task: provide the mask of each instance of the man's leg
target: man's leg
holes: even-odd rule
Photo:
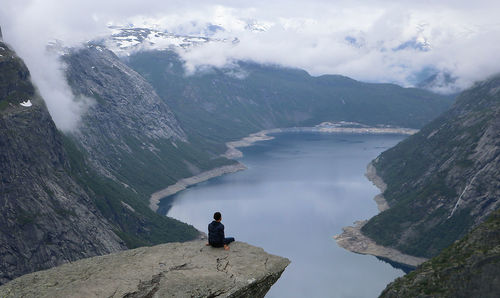
[[[233,237],[228,237],[224,239],[224,244],[226,245],[230,243],[235,241],[235,238]]]
[[[229,250],[229,248],[228,244],[236,240],[232,237],[228,237],[224,239],[224,248],[225,250]]]

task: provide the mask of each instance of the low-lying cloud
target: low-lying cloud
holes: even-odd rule
[[[55,39],[62,40],[66,46],[75,46],[91,39],[108,34],[107,24],[147,26],[173,33],[191,35],[210,35],[214,38],[231,40],[237,36],[239,43],[210,43],[181,52],[188,71],[193,72],[201,66],[209,65],[218,67],[232,65],[239,59],[302,68],[314,75],[331,74],[343,74],[362,81],[397,83],[409,87],[431,74],[441,74],[437,78],[452,77],[451,84],[434,86],[435,90],[443,92],[457,91],[500,71],[500,60],[496,58],[500,50],[500,25],[497,14],[500,9],[500,3],[489,1],[409,1],[405,0],[395,1],[374,0],[362,1],[271,1],[188,1],[109,1],[5,0],[0,9],[0,21],[5,39],[25,59],[58,127],[64,130],[74,129],[86,105],[75,104],[75,98],[65,82],[62,66],[45,52],[47,42]]]

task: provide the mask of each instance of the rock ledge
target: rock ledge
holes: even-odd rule
[[[290,262],[288,259],[266,253],[263,249],[240,242],[232,243],[230,251],[205,246],[204,241],[192,241],[184,243],[173,243],[135,249],[108,255],[90,258],[22,276],[0,287],[0,297],[263,297],[280,276]]]

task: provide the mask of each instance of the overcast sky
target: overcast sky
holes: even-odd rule
[[[359,80],[375,82],[392,82],[407,86],[415,84],[415,75],[426,69],[448,72],[457,77],[455,88],[464,89],[474,82],[500,71],[500,18],[500,1],[409,1],[405,0],[329,1],[316,0],[302,1],[284,0],[272,1],[164,1],[121,1],[3,0],[0,9],[0,24],[5,38],[26,61],[38,86],[46,99],[52,114],[59,126],[74,126],[74,117],[65,117],[55,109],[78,111],[85,108],[64,99],[73,95],[61,80],[62,74],[54,58],[46,57],[44,51],[47,40],[60,39],[67,45],[74,46],[97,36],[108,34],[107,24],[155,24],[159,29],[185,34],[198,34],[210,23],[226,28],[215,37],[238,37],[241,42],[236,45],[229,43],[214,43],[183,53],[187,69],[192,70],[202,64],[223,66],[239,59],[250,59],[258,62],[279,64],[306,69],[313,75],[330,74],[343,74]],[[249,21],[267,30],[264,32],[251,32],[244,28]],[[413,41],[425,45],[419,49],[404,47]],[[456,90],[447,87],[438,91]]]

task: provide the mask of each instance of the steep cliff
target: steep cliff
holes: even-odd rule
[[[67,66],[66,71],[68,81],[76,94],[93,99],[94,103],[84,115],[80,129],[73,140],[82,147],[89,160],[100,173],[131,188],[141,194],[147,195],[176,182],[180,179],[194,175],[217,166],[235,163],[226,159],[212,157],[192,143],[165,102],[159,98],[152,86],[137,73],[119,60],[117,56],[103,47],[95,45],[89,45],[83,48],[71,50],[63,59]]]
[[[0,218],[0,283],[4,283],[22,274],[51,267],[77,259],[119,251],[125,248],[124,243],[112,232],[113,226],[101,215],[88,195],[70,175],[71,169],[66,152],[63,147],[63,140],[56,128],[41,97],[37,94],[30,80],[30,74],[23,62],[5,43],[0,42],[0,208],[2,216]]]
[[[381,297],[500,297],[500,211],[495,211],[490,218],[469,233],[462,239],[446,249],[436,257],[423,264],[416,270],[398,279],[392,283],[382,292]]]
[[[0,297],[249,297],[263,297],[280,276],[290,262],[288,259],[268,254],[261,249],[241,242],[232,243],[230,251],[205,246],[204,241],[192,241],[194,242],[175,243],[131,250],[109,255],[82,260],[44,271],[23,276],[1,287],[0,288]]]
[[[473,227],[484,221],[491,212],[498,209],[500,205],[500,75],[477,84],[460,95],[451,110],[447,112],[412,136],[380,155],[373,163],[378,173],[387,185],[384,195],[390,208],[371,219],[362,229],[363,233],[373,239],[379,244],[396,248],[408,254],[426,257],[435,256],[443,249],[462,237]]]

